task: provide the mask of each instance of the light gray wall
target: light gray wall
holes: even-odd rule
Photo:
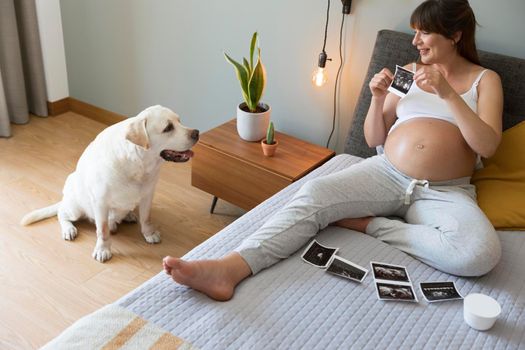
[[[322,46],[327,1],[319,0],[220,0],[194,1],[166,0],[61,0],[61,4],[70,96],[120,114],[132,116],[151,104],[161,104],[171,108],[181,115],[184,124],[204,131],[234,117],[236,106],[241,100],[240,89],[232,68],[223,58],[223,50],[237,58],[248,55],[249,41],[254,30],[259,32],[263,61],[267,67],[268,83],[263,100],[272,105],[272,118],[278,130],[324,146],[330,132],[332,120],[333,86],[338,65],[338,36],[341,17],[341,1],[331,0],[330,22],[326,52],[335,60],[327,64],[331,80],[323,89],[313,87],[310,78]],[[341,152],[353,111],[364,77],[377,31],[384,28],[411,32],[408,23],[410,14],[421,0],[353,0],[351,15],[345,18],[344,37],[345,64],[343,70],[337,129],[330,146]],[[478,32],[478,48],[525,58],[525,46],[521,37],[525,31],[525,0],[470,0],[481,26]]]

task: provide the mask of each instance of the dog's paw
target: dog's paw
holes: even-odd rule
[[[72,224],[71,226],[67,228],[62,230],[62,238],[65,240],[71,241],[75,239],[77,237],[78,233],[77,229]]]
[[[96,260],[102,263],[110,259],[111,259],[112,255],[111,250],[107,248],[95,248],[92,254],[92,257]]]
[[[134,211],[130,211],[124,218],[123,221],[127,223],[136,223],[138,221],[138,217],[136,213]]]
[[[155,231],[149,234],[143,234],[144,237],[147,243],[153,244],[160,243],[161,241],[161,235],[159,231]]]

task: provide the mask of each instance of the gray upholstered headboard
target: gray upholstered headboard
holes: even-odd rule
[[[410,34],[388,30],[381,30],[378,34],[368,69],[355,110],[352,124],[346,142],[344,152],[362,157],[368,157],[376,154],[375,149],[368,147],[364,138],[363,129],[364,120],[370,103],[371,95],[368,84],[373,75],[386,66],[394,72],[396,64],[404,65],[417,59],[418,53],[411,43],[413,37]],[[503,128],[506,129],[517,124],[525,119],[525,59],[517,58],[483,51],[479,51],[481,63],[484,67],[494,70],[501,76],[504,93],[504,105]]]

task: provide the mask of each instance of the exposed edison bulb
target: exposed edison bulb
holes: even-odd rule
[[[327,74],[324,67],[317,67],[313,73],[312,78],[312,82],[314,86],[321,87],[327,82]]]

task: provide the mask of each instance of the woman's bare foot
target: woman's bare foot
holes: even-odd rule
[[[366,229],[368,225],[370,222],[374,217],[365,217],[361,218],[349,218],[340,220],[333,223],[332,224],[332,225],[346,228],[358,231],[364,233],[366,233]]]
[[[165,272],[173,278],[173,280],[180,284],[186,285],[207,295],[211,298],[220,301],[226,301],[232,298],[237,284],[252,273],[249,267],[242,257],[237,253],[231,253],[222,259],[214,260],[186,261],[181,259],[169,256],[163,258],[163,265]]]

